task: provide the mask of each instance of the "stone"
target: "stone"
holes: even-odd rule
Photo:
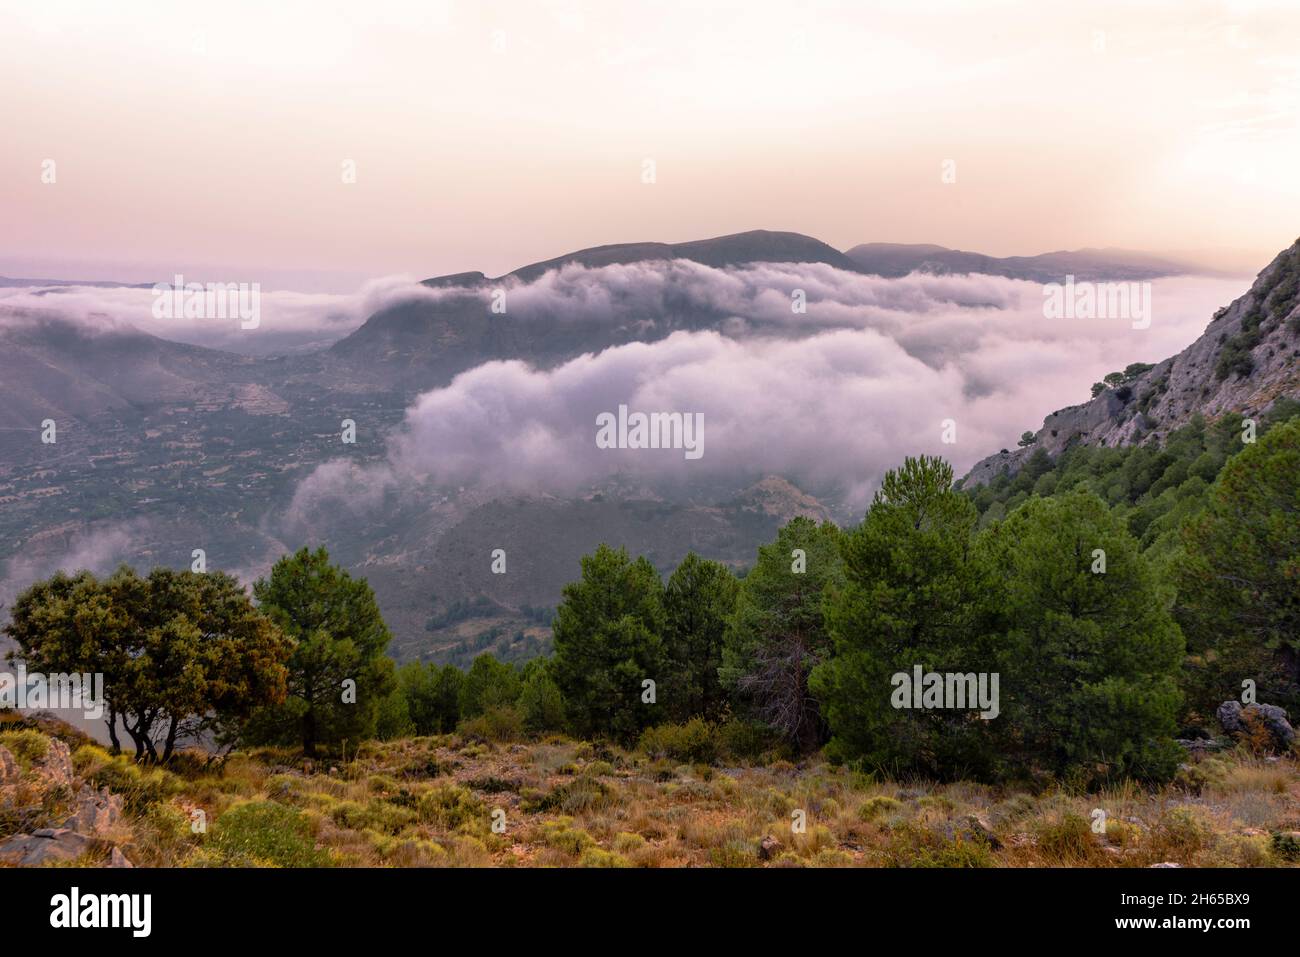
[[[124,808],[121,796],[112,793],[106,788],[95,791],[85,786],[80,794],[77,809],[64,823],[64,827],[85,834],[102,838],[121,820]]]
[[[108,866],[110,868],[133,868],[134,866],[118,847],[114,846],[111,851]]]
[[[42,828],[34,831],[31,835],[21,834],[12,836],[0,843],[0,861],[17,866],[39,866],[48,862],[75,860],[96,847],[98,841],[65,828]]]
[[[1289,749],[1295,740],[1296,732],[1289,722],[1286,711],[1278,706],[1259,703],[1250,704],[1244,707],[1236,700],[1223,701],[1216,711],[1216,716],[1224,730],[1230,734],[1238,735],[1250,733],[1252,723],[1259,723],[1270,732],[1274,749],[1284,752]]]
[[[1174,862],[1160,862],[1149,866],[1152,868],[1160,869],[1165,868],[1182,868],[1181,864]]]
[[[772,859],[779,853],[783,846],[781,842],[772,835],[766,835],[759,841],[758,855],[760,860],[767,861]]]
[[[971,814],[966,817],[967,825],[973,834],[987,843],[991,850],[998,850],[1002,848],[1002,842],[998,839],[989,823],[983,818],[976,814]]]
[[[75,789],[75,779],[70,750],[67,744],[55,738],[48,738],[49,746],[37,772],[49,788],[65,788],[71,790]]]

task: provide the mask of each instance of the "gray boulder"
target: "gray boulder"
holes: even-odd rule
[[[96,848],[99,844],[95,839],[72,831],[66,828],[42,828],[36,830],[30,835],[22,834],[14,835],[0,843],[0,861],[17,866],[39,866],[48,862],[71,861]]]
[[[1279,706],[1257,703],[1244,706],[1237,700],[1229,700],[1222,703],[1216,711],[1216,716],[1225,731],[1230,734],[1237,735],[1249,732],[1253,720],[1260,723],[1271,733],[1275,750],[1282,751],[1288,750],[1295,740],[1296,732],[1289,722],[1286,711]]]

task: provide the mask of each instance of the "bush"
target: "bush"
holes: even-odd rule
[[[229,865],[240,866],[315,867],[329,866],[333,861],[327,851],[316,848],[310,825],[297,810],[268,800],[237,805],[220,816],[212,827],[211,842]]]
[[[995,866],[995,859],[989,846],[981,840],[960,835],[949,837],[916,823],[907,822],[893,829],[889,843],[885,851],[885,863],[892,867],[940,868],[985,868]]]
[[[524,721],[518,710],[510,706],[502,706],[493,708],[475,717],[462,721],[458,729],[459,733],[468,738],[490,742],[516,741],[524,737]]]
[[[719,750],[732,760],[746,762],[759,762],[767,755],[782,749],[782,743],[778,736],[768,727],[758,722],[747,721],[732,717],[723,722],[717,729],[717,739]]]
[[[883,816],[899,812],[903,806],[901,802],[894,798],[886,796],[876,796],[869,799],[858,808],[858,818],[865,822],[873,821]]]
[[[448,830],[456,829],[465,825],[485,820],[485,807],[469,790],[454,784],[442,784],[422,794],[418,802],[417,809],[420,820]]]
[[[551,791],[545,794],[525,797],[523,804],[525,810],[532,812],[560,811],[566,814],[571,814],[600,809],[617,803],[618,795],[613,788],[594,777],[583,775],[555,786]]]
[[[716,726],[699,718],[694,718],[682,724],[662,724],[648,729],[642,733],[638,746],[650,758],[668,758],[685,763],[697,763],[712,764],[718,757],[718,739]]]
[[[43,734],[30,729],[0,732],[0,745],[8,749],[22,766],[29,769],[31,766],[44,760],[49,750],[49,741]]]
[[[595,841],[585,830],[573,828],[571,819],[563,818],[555,821],[547,822],[543,825],[542,839],[547,846],[575,856],[595,846]]]
[[[578,866],[584,868],[626,868],[631,866],[630,862],[620,855],[602,849],[598,847],[590,847],[583,851],[578,862]]]
[[[74,766],[85,779],[96,788],[105,787],[122,796],[125,809],[137,813],[156,803],[166,800],[180,789],[180,782],[175,776],[161,768],[141,766],[125,755],[112,756],[98,746],[82,746],[74,756]]]
[[[1291,863],[1300,862],[1300,832],[1276,832],[1271,835],[1271,848],[1274,855],[1281,860]]]
[[[1050,822],[1041,826],[1038,837],[1038,846],[1043,852],[1065,863],[1077,863],[1088,860],[1100,849],[1088,819],[1076,813],[1068,812],[1055,822]]]

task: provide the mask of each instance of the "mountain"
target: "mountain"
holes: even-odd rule
[[[44,418],[85,421],[108,412],[126,410],[145,403],[217,401],[226,395],[237,396],[241,386],[253,387],[255,361],[229,353],[167,341],[123,323],[96,324],[92,321],[74,321],[55,313],[35,310],[12,313],[0,327],[0,425],[8,429],[35,429]]]
[[[1239,412],[1249,417],[1267,411],[1279,397],[1300,398],[1300,261],[1300,239],[1261,271],[1248,291],[1213,316],[1203,334],[1183,351],[1152,366],[1134,365],[1122,373],[1120,379],[1087,402],[1052,412],[1044,421],[1032,444],[1013,450],[1004,450],[977,463],[963,480],[965,488],[987,483],[1004,470],[1014,475],[1037,448],[1053,456],[1075,443],[1110,447],[1148,442],[1159,443],[1162,437],[1200,415],[1211,421],[1228,412]]]
[[[846,251],[845,255],[858,271],[889,277],[899,277],[915,271],[936,274],[961,274],[976,273],[1041,282],[1062,282],[1067,274],[1079,280],[1137,281],[1204,271],[1190,265],[1144,253],[1112,248],[1051,252],[1033,256],[996,257],[927,244],[868,243],[856,246]]]
[[[726,310],[701,307],[679,291],[667,290],[662,315],[644,316],[632,293],[611,288],[609,311],[599,316],[577,316],[541,301],[510,307],[502,314],[491,311],[493,289],[533,280],[549,271],[573,264],[592,267],[683,259],[715,267],[761,262],[824,263],[846,270],[855,270],[853,262],[825,243],[798,233],[757,231],[685,243],[629,243],[585,249],[520,268],[504,276],[490,279],[477,271],[427,279],[423,284],[431,289],[458,290],[436,299],[415,299],[399,302],[371,315],[363,325],[329,349],[330,355],[378,378],[414,391],[444,385],[458,373],[490,359],[520,358],[545,368],[579,355],[634,341],[656,341],[679,329],[696,330],[719,327],[731,316]]]

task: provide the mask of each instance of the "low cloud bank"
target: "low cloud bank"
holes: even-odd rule
[[[386,463],[361,470],[342,458],[319,467],[297,490],[295,513],[326,500],[365,509],[395,486],[473,486],[523,492],[571,493],[619,475],[664,486],[779,473],[810,489],[834,489],[856,509],[866,504],[882,473],[910,453],[944,454],[960,472],[1040,425],[1046,413],[1088,400],[1090,383],[1135,361],[1156,362],[1179,351],[1203,331],[1215,309],[1243,292],[1240,281],[1193,276],[1154,281],[1151,327],[1140,330],[1124,319],[1049,319],[1044,317],[1042,285],[990,276],[868,277],[815,265],[758,265],[724,271],[677,261],[598,268],[568,267],[506,289],[510,313],[661,320],[682,309],[706,306],[726,318],[709,331],[679,331],[653,342],[622,345],[542,370],[518,361],[490,361],[419,397],[389,440]],[[692,460],[679,449],[598,447],[596,417],[624,406],[634,412],[703,413],[704,454]],[[956,444],[942,442],[944,420],[956,422]],[[796,289],[806,295],[806,313],[790,308]],[[429,290],[430,298],[466,294],[466,290]]]

